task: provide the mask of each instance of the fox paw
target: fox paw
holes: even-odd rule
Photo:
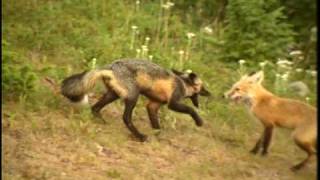
[[[297,165],[296,165],[290,168],[291,171],[295,172],[299,170],[304,166],[300,164],[299,164]]]
[[[103,118],[101,114],[98,112],[96,112],[92,111],[92,116],[93,114],[94,118],[98,119],[103,123],[105,124],[106,122]]]
[[[253,149],[249,151],[251,152],[249,153],[253,154],[257,154],[258,153],[258,149],[256,148]]]
[[[261,156],[267,156],[268,154],[268,152],[266,151],[262,151]]]
[[[203,121],[202,120],[198,120],[197,122],[196,120],[196,125],[200,127],[201,126],[203,125]]]
[[[148,137],[146,135],[140,134],[142,135],[138,135],[137,138],[140,140],[138,141],[144,142],[148,140]]]

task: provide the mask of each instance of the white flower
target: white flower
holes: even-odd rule
[[[138,0],[136,1],[136,5],[139,5],[140,3],[140,1]]]
[[[148,43],[150,41],[150,37],[146,37],[145,39]]]
[[[246,61],[242,59],[240,59],[239,62],[239,64],[244,64]]]
[[[143,51],[148,51],[148,47],[146,45],[142,45],[141,47]]]
[[[209,27],[208,26],[204,28],[204,31],[209,34],[210,34],[214,31]]]
[[[162,7],[165,9],[169,9],[170,8],[167,4],[163,4]]]
[[[316,77],[317,73],[315,70],[311,70],[310,73],[313,77]]]
[[[298,72],[302,72],[304,70],[300,68],[298,68],[294,71]]]
[[[291,56],[300,55],[302,54],[302,51],[298,50],[294,50],[296,51],[292,51],[288,54]]]
[[[307,97],[305,98],[308,103],[310,100],[310,99],[311,98]]]
[[[260,67],[264,67],[267,63],[265,60],[264,62],[260,62],[259,65]]]
[[[134,25],[133,26],[132,24],[131,29],[136,30],[138,27]]]
[[[192,70],[188,69],[184,72],[186,72],[188,74],[192,73]]]
[[[185,54],[184,53],[183,49],[182,51],[181,49],[178,53],[181,55]]]
[[[169,5],[170,7],[174,6],[174,3],[169,1],[168,0],[167,5]]]
[[[289,73],[286,73],[281,76],[281,77],[283,80],[287,80],[289,75]]]
[[[173,5],[174,7],[174,3],[173,3],[169,1],[167,3],[162,5],[162,6],[164,9],[168,9],[172,7]]]
[[[191,38],[195,37],[195,34],[191,32],[188,32],[187,35],[188,39],[192,39]]]
[[[141,52],[141,49],[136,49],[136,52],[139,53]]]
[[[153,56],[151,55],[149,55],[149,59],[152,60],[153,58]]]
[[[285,59],[282,59],[278,58],[277,65],[283,65],[283,64],[287,65],[291,65],[294,63]]]

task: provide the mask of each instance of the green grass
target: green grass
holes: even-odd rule
[[[272,178],[287,179],[304,179],[308,177],[313,180],[316,174],[314,162],[297,174],[290,172],[289,167],[302,159],[306,155],[296,147],[290,137],[290,133],[284,130],[277,129],[273,144],[268,157],[254,156],[248,152],[262,131],[260,124],[249,119],[247,125],[230,126],[218,117],[213,118],[205,116],[206,121],[204,127],[198,128],[190,118],[183,115],[174,114],[178,119],[174,129],[161,120],[162,129],[158,131],[152,131],[144,109],[138,108],[133,121],[139,129],[149,136],[149,141],[144,143],[137,142],[121,121],[121,105],[111,105],[104,109],[103,115],[108,124],[103,124],[92,118],[86,117],[86,112],[80,112],[70,116],[71,110],[68,106],[65,110],[57,110],[45,109],[35,112],[29,112],[25,110],[20,110],[18,115],[14,117],[9,113],[4,114],[3,123],[3,131],[2,135],[5,145],[3,150],[4,156],[3,177],[11,179],[49,178],[62,179],[67,178],[76,179],[82,177],[88,177],[92,179],[116,178],[125,179],[132,177],[139,179],[143,177],[147,179],[232,179],[236,178],[245,179],[268,179]],[[15,105],[13,104],[5,107],[4,112],[10,112]],[[247,116],[238,116],[237,119],[244,121]],[[9,118],[11,123],[7,124]]]
[[[200,28],[189,19],[192,12],[186,13],[178,8],[172,9],[168,30],[169,36],[166,49],[164,46],[164,31],[157,32],[159,3],[141,1],[139,11],[136,11],[134,1],[41,1],[35,0],[10,3],[2,3],[3,10],[3,20],[2,33],[4,40],[6,55],[2,58],[10,65],[9,72],[15,72],[6,76],[25,82],[21,67],[30,65],[29,73],[36,76],[36,81],[32,83],[32,90],[23,85],[21,91],[16,89],[15,81],[6,89],[2,102],[2,123],[3,157],[2,178],[7,179],[88,179],[300,179],[316,179],[316,164],[312,163],[301,172],[293,173],[288,168],[306,156],[293,142],[287,130],[277,129],[271,149],[268,157],[254,156],[248,152],[263,131],[260,123],[250,118],[244,107],[237,106],[221,98],[222,94],[231,87],[233,83],[239,79],[238,64],[218,60],[221,37],[216,34],[200,36]],[[41,80],[47,76],[59,82],[67,76],[90,67],[93,58],[97,58],[97,67],[106,64],[118,58],[135,57],[137,48],[141,48],[146,37],[151,37],[148,54],[154,56],[152,61],[166,68],[178,67],[179,50],[187,48],[186,32],[193,32],[197,35],[193,40],[190,60],[184,63],[184,69],[191,69],[201,77],[214,96],[207,98],[201,97],[199,113],[203,118],[205,123],[203,127],[196,127],[194,121],[188,116],[170,111],[165,106],[160,109],[161,130],[152,130],[145,107],[145,98],[141,97],[135,110],[133,120],[138,129],[149,137],[149,142],[138,143],[122,122],[123,103],[119,101],[107,106],[102,113],[106,124],[91,115],[89,107],[83,108],[74,108],[63,98],[54,94]],[[315,105],[317,100],[315,79],[305,74],[292,74],[290,81],[303,80],[311,88],[310,103]],[[274,93],[274,66],[266,66],[265,70],[266,78],[264,85]],[[130,50],[131,25],[139,26],[139,33],[135,38],[134,50]],[[246,67],[248,72],[259,69],[257,62],[251,62]],[[304,100],[293,93],[282,92],[278,95]],[[223,32],[222,28],[214,26],[213,32]],[[94,91],[98,94],[103,91],[102,85]],[[189,100],[184,101],[191,106]]]

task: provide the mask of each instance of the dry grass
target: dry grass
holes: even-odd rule
[[[2,135],[3,145],[3,157],[2,178],[7,179],[147,179],[316,179],[316,173],[315,163],[311,164],[300,172],[296,173],[289,171],[290,166],[303,158],[305,154],[295,147],[292,141],[287,141],[289,133],[285,131],[278,131],[275,138],[269,157],[264,157],[251,155],[248,151],[260,133],[248,134],[234,129],[226,125],[221,126],[213,121],[207,121],[204,127],[198,128],[189,117],[173,113],[178,118],[174,129],[166,119],[161,121],[162,127],[161,131],[152,130],[144,109],[138,108],[134,117],[136,126],[143,132],[149,136],[149,141],[144,143],[137,142],[125,127],[121,119],[121,103],[108,106],[103,113],[107,123],[103,124],[97,120],[93,120],[88,111],[72,112],[70,107],[66,106],[64,110],[51,110],[44,108],[35,112],[31,112],[14,103],[8,103],[4,106]]]

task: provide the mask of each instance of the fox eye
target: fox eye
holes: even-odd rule
[[[239,88],[235,88],[235,91],[239,91],[241,89]]]

